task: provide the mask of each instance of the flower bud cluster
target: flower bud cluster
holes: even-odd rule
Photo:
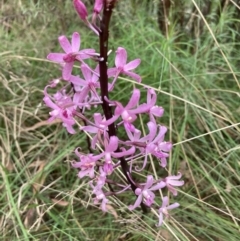
[[[73,32],[70,43],[66,36],[59,36],[58,41],[64,53],[50,53],[46,58],[60,64],[62,72],[61,78],[52,81],[44,90],[44,103],[51,109],[49,121],[60,119],[63,125],[70,134],[74,134],[78,132],[87,133],[90,138],[89,152],[84,152],[79,148],[74,149],[78,160],[72,162],[72,166],[77,169],[79,178],[87,177],[91,179],[89,184],[95,197],[94,204],[100,203],[102,211],[107,211],[107,204],[111,195],[116,195],[126,192],[133,192],[137,200],[129,206],[130,211],[142,205],[146,207],[157,208],[159,215],[159,227],[163,221],[163,215],[168,216],[168,210],[178,207],[178,203],[170,204],[167,195],[160,199],[155,197],[155,191],[166,189],[175,196],[177,195],[176,186],[181,186],[185,183],[181,179],[181,174],[166,177],[155,180],[152,175],[147,175],[145,182],[138,183],[131,174],[144,171],[149,162],[150,155],[157,160],[160,168],[167,168],[167,159],[172,148],[171,142],[165,141],[166,127],[158,124],[157,119],[163,115],[164,109],[156,104],[157,98],[156,92],[152,88],[147,88],[146,102],[140,104],[141,93],[139,89],[134,88],[127,104],[109,98],[108,93],[113,92],[119,76],[124,75],[129,77],[138,83],[142,81],[141,77],[133,71],[140,65],[141,60],[137,59],[127,62],[127,51],[122,47],[117,47],[115,58],[115,66],[107,69],[107,93],[103,98],[100,80],[101,75],[100,62],[105,61],[95,49],[80,49],[81,38],[79,33]],[[98,25],[102,20],[103,10],[109,11],[109,7],[114,6],[115,1],[96,0],[93,8],[92,21],[88,22],[88,10],[81,0],[73,0],[73,5],[79,16],[97,36],[101,35],[102,31]],[[135,125],[140,115],[148,115],[147,134],[143,135]],[[103,107],[103,112],[98,111],[89,117],[90,110],[97,106],[102,106],[104,102],[112,111],[111,117],[107,117]],[[122,168],[126,179],[124,183],[118,182],[110,178],[118,168]],[[65,82],[64,86],[53,95],[48,94],[48,88],[55,88],[60,81]],[[80,75],[73,75],[73,64],[80,65]],[[126,137],[120,139],[117,135],[116,127],[124,132]],[[87,64],[87,59],[93,59],[96,64],[94,68]],[[85,124],[78,129],[76,124],[80,119]],[[115,190],[108,191],[107,184],[113,186]],[[114,133],[110,131],[110,127],[114,129]]]

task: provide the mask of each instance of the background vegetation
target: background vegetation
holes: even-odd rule
[[[182,206],[172,212],[172,216],[161,229],[155,227],[156,217],[151,213],[143,219],[140,212],[129,213],[127,206],[130,202],[129,197],[122,197],[125,204],[116,199],[111,200],[114,205],[109,206],[110,212],[104,214],[90,202],[91,193],[85,188],[87,180],[79,181],[69,162],[74,158],[73,151],[75,147],[84,145],[85,139],[80,135],[68,135],[59,122],[47,123],[49,110],[42,105],[43,88],[50,80],[59,76],[60,72],[57,66],[45,60],[49,52],[61,50],[56,37],[63,34],[70,37],[73,31],[81,32],[82,48],[97,47],[97,39],[81,22],[74,11],[71,1],[55,0],[0,0],[0,158],[0,240],[52,240],[101,240],[105,241],[118,240],[200,240],[235,241],[239,240],[240,202],[240,135],[239,118],[240,114],[239,47],[239,6],[236,1],[207,1],[197,0],[173,1],[121,0],[114,12],[110,35],[110,47],[114,50],[119,46],[126,48],[129,54],[129,59],[142,58],[142,63],[137,72],[143,76],[143,84],[154,87],[158,92],[158,104],[165,108],[165,115],[160,121],[169,127],[169,139],[175,144],[168,166],[169,173],[182,172],[185,185],[176,199]],[[129,79],[121,79],[114,97],[126,99],[132,84]]]

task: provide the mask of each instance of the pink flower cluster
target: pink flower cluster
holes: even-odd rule
[[[163,215],[168,216],[168,210],[178,207],[178,203],[170,204],[167,196],[162,197],[162,204],[158,205],[159,201],[154,192],[165,188],[176,197],[178,191],[174,188],[184,184],[180,173],[176,176],[170,176],[156,180],[149,174],[143,184],[134,180],[132,172],[138,173],[144,170],[149,163],[149,155],[158,160],[160,168],[165,168],[167,164],[167,159],[172,148],[172,144],[164,140],[167,130],[165,126],[158,124],[157,119],[163,115],[164,109],[156,104],[157,96],[154,90],[150,88],[146,89],[147,94],[145,103],[139,103],[141,96],[140,89],[134,88],[126,105],[116,100],[111,100],[108,94],[114,91],[119,75],[125,75],[140,83],[142,78],[133,71],[140,65],[140,59],[136,59],[127,63],[127,51],[122,47],[117,48],[115,59],[115,67],[107,68],[107,93],[103,94],[101,87],[101,62],[108,61],[93,49],[80,49],[81,39],[79,33],[74,32],[70,43],[65,35],[58,38],[64,53],[50,53],[46,58],[59,64],[62,70],[62,77],[55,80],[45,87],[44,94],[44,103],[51,109],[49,121],[60,119],[63,125],[70,134],[75,134],[79,131],[88,133],[90,140],[89,153],[83,152],[80,148],[76,148],[75,153],[79,161],[73,161],[72,166],[77,169],[79,179],[88,176],[91,180],[89,184],[95,196],[94,204],[101,203],[101,210],[107,211],[108,196],[133,191],[136,197],[135,203],[129,206],[130,211],[142,205],[146,207],[157,208],[159,213],[159,227],[163,221]],[[88,20],[88,12],[86,6],[79,0],[74,0],[73,4],[79,16],[97,36],[101,36],[103,30],[98,25],[104,17],[104,12],[114,7],[114,1],[95,0],[91,24]],[[148,115],[147,131],[147,135],[142,135],[136,124],[140,114]],[[118,168],[122,168],[126,178],[125,183],[118,183],[115,179],[111,181],[111,177]],[[112,111],[111,116],[107,118],[104,107],[102,112],[97,112],[90,116],[90,110],[105,103]],[[60,81],[65,81],[65,85],[53,95],[48,94],[48,88],[55,88]],[[74,64],[80,65],[80,75],[73,75]],[[118,139],[116,128],[125,132],[125,138]],[[76,124],[77,120],[82,120],[84,124],[79,130]],[[106,184],[113,186],[115,190],[108,191]],[[96,66],[92,68],[93,63],[97,62]],[[91,65],[86,61],[92,60]],[[111,127],[115,132],[110,131]]]

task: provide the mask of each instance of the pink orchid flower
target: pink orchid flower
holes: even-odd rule
[[[97,156],[99,156],[99,159],[103,157],[105,157],[104,160],[103,170],[108,174],[110,175],[112,173],[113,169],[113,164],[112,157],[115,158],[120,158],[124,156],[128,156],[133,154],[135,151],[135,147],[133,146],[129,149],[128,150],[124,150],[121,152],[115,152],[118,148],[118,141],[119,143],[118,137],[114,136],[111,136],[108,143],[107,139],[106,138],[104,143],[105,149],[105,151]]]
[[[138,196],[134,204],[129,206],[129,209],[132,210],[140,206],[141,202],[144,202],[147,206],[151,206],[154,201],[155,195],[152,191],[158,190],[164,187],[165,186],[161,183],[157,183],[157,184],[153,186],[154,180],[153,176],[148,174],[146,183],[143,187],[139,188],[136,188],[135,193]]]
[[[107,207],[106,205],[108,202],[108,200],[105,195],[101,189],[98,189],[94,192],[93,193],[97,196],[94,199],[94,204],[98,204],[101,200],[101,208],[103,212],[106,212],[107,211]]]
[[[179,171],[178,175],[175,175],[169,176],[165,178],[161,181],[161,183],[165,183],[166,186],[171,193],[175,196],[177,196],[177,191],[174,187],[174,186],[179,187],[177,186],[182,186],[184,185],[184,181],[183,180],[179,180],[182,176],[182,175]]]
[[[94,173],[94,169],[96,165],[96,159],[94,159],[92,154],[86,155],[84,155],[78,152],[78,147],[75,151],[75,154],[79,157],[80,161],[78,162],[73,161],[72,166],[75,168],[81,169],[78,174],[79,179],[80,178],[83,178],[85,176],[89,176],[90,178],[94,178],[95,174]]]
[[[119,123],[119,125],[123,123],[125,128],[134,130],[135,129],[133,125],[131,123],[135,121],[137,118],[137,114],[145,113],[149,108],[146,104],[142,104],[135,108],[134,108],[139,102],[140,96],[140,92],[138,89],[134,89],[131,97],[127,105],[124,108],[123,106],[120,102],[116,101],[109,101],[108,99],[108,102],[116,106],[113,117],[108,120],[104,121],[103,124],[108,125],[112,124],[114,122],[121,116],[122,118],[122,122]]]
[[[155,105],[157,100],[157,96],[155,91],[153,89],[149,88],[147,94],[147,104],[149,107],[149,108],[148,112],[150,117],[150,121],[156,123],[155,118],[156,117],[162,117],[163,113],[164,115],[164,111],[163,107]]]
[[[165,217],[169,217],[168,209],[169,210],[179,207],[181,205],[178,203],[176,203],[169,205],[169,198],[166,196],[162,198],[162,205],[159,209],[159,220],[158,225],[155,226],[161,226],[163,222],[163,215],[167,216]]]
[[[115,62],[116,67],[108,69],[108,76],[109,78],[114,76],[114,79],[112,83],[112,89],[117,79],[120,74],[124,74],[134,79],[139,83],[141,82],[141,76],[131,71],[132,70],[136,68],[137,68],[141,61],[140,59],[136,59],[128,63],[126,63],[127,61],[127,52],[124,48],[120,47],[117,48]]]
[[[69,81],[73,84],[74,84],[75,91],[84,91],[86,96],[85,95],[85,98],[90,90],[95,96],[98,101],[101,101],[101,99],[96,89],[100,87],[100,83],[98,82],[99,76],[99,66],[97,65],[94,71],[90,69],[90,67],[86,64],[82,64],[81,67],[81,69],[84,79],[83,79],[78,76],[71,75],[69,79]]]
[[[44,91],[44,96],[43,100],[48,107],[49,107],[53,110],[49,113],[51,117],[47,120],[49,121],[53,121],[55,119],[61,119],[63,123],[63,125],[67,130],[70,134],[75,134],[75,130],[73,128],[74,123],[75,125],[75,121],[73,117],[75,113],[77,107],[74,103],[70,96],[66,95],[65,91],[61,92],[57,92],[53,97],[54,101],[51,99],[47,92],[47,88],[48,86],[47,85]]]
[[[119,143],[118,137],[114,136],[111,136],[109,140],[106,137],[104,140],[104,150],[103,152],[99,154],[94,156],[95,155],[89,154],[87,155],[89,159],[91,159],[92,162],[95,162],[99,160],[104,157],[103,171],[109,175],[112,173],[114,166],[114,162],[113,164],[112,158],[120,158],[124,156],[128,156],[133,154],[135,152],[135,148],[134,146],[127,150],[123,150],[122,152],[115,152],[118,148],[118,141]]]
[[[126,130],[128,136],[130,140],[125,142],[128,145],[133,145],[139,149],[141,153],[137,155],[144,155],[145,157],[143,163],[143,165],[141,169],[135,169],[138,171],[142,171],[145,167],[147,163],[147,159],[149,154],[151,154],[158,158],[160,160],[160,164],[162,167],[166,167],[167,163],[167,162],[166,158],[170,155],[168,153],[171,149],[172,145],[170,142],[166,142],[164,141],[165,133],[167,132],[167,128],[164,126],[156,125],[158,124],[152,122],[148,122],[147,125],[149,130],[149,134],[141,138],[140,139],[141,133],[139,130],[134,130],[133,133],[129,130]],[[159,130],[158,135],[157,132],[158,128]]]
[[[94,113],[94,116],[93,114],[95,124],[94,126],[92,125],[84,126],[79,129],[86,131],[90,133],[94,133],[95,134],[92,139],[91,144],[91,148],[94,149],[95,149],[96,144],[98,140],[99,139],[103,136],[104,138],[106,135],[108,130],[108,126],[101,123],[106,119],[103,119],[101,114],[99,113]]]
[[[92,54],[96,51],[93,49],[87,49],[81,50],[79,51],[81,42],[79,33],[75,32],[74,32],[72,36],[71,44],[69,41],[66,36],[60,36],[58,39],[61,46],[65,53],[50,53],[46,58],[50,60],[59,63],[63,66],[62,74],[62,78],[65,80],[69,80],[69,79],[71,75],[74,63],[76,60],[82,62],[84,58],[85,59],[91,58]]]

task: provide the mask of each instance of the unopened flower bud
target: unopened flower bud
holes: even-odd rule
[[[99,14],[101,11],[103,7],[103,0],[95,0],[94,8],[94,12],[97,14]]]
[[[88,15],[87,9],[83,2],[79,0],[73,0],[73,4],[78,14],[82,20],[86,20],[86,19]]]

